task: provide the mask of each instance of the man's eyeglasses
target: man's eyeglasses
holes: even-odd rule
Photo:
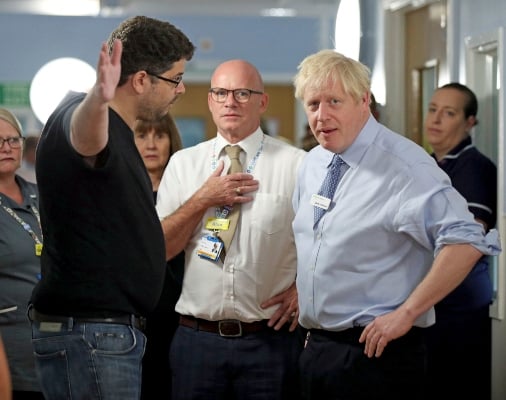
[[[12,137],[8,138],[5,139],[1,138],[0,139],[0,148],[3,148],[5,142],[6,143],[7,142],[12,149],[16,149],[21,147],[25,139],[24,137]]]
[[[235,100],[240,103],[245,103],[249,101],[251,94],[263,94],[263,92],[243,88],[235,89],[230,90],[222,88],[211,88],[209,91],[213,100],[219,103],[225,102],[228,97],[228,93],[232,92]]]
[[[149,72],[146,71],[148,75],[150,75],[166,82],[168,82],[174,84],[176,88],[179,84],[180,84],[183,78],[182,76],[178,76],[174,79],[164,77],[159,75],[153,74]]]

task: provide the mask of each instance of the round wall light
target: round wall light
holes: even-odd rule
[[[32,80],[29,94],[31,107],[35,115],[43,125],[47,120],[56,107],[69,91],[82,92],[87,92],[93,85],[96,79],[96,74],[95,69],[85,62],[79,59],[73,58],[60,58],[51,61],[41,67]]]
[[[335,28],[335,50],[352,59],[359,60],[360,51],[361,31],[360,4],[358,0],[341,0],[339,3],[336,19]]]

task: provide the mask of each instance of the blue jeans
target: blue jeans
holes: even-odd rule
[[[144,353],[146,340],[144,335],[140,330],[128,325],[100,323],[43,323],[32,321],[32,342],[35,354],[35,360],[45,398],[53,400],[136,400],[140,399],[141,377],[141,361]]]

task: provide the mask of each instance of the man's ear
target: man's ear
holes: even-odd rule
[[[142,70],[141,70],[130,76],[129,80],[130,82],[129,83],[132,87],[137,93],[144,93],[149,85],[150,87],[152,83],[151,78],[147,72]]]

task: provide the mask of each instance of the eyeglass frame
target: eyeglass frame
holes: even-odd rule
[[[1,150],[6,142],[8,143],[10,148],[13,149],[18,149],[22,147],[24,143],[26,138],[22,136],[18,136],[14,137],[10,137],[5,139],[4,138],[0,138],[0,148]],[[12,143],[13,140],[17,140],[17,143],[19,143],[19,146],[13,146]]]
[[[175,86],[176,89],[181,82],[182,82],[183,78],[182,76],[179,76],[180,79],[178,80],[173,79],[164,77],[156,74],[151,73],[147,71],[146,72],[147,74],[151,76],[155,77],[166,82],[173,83]]]
[[[251,94],[259,94],[263,96],[264,92],[258,91],[251,89],[245,88],[227,89],[219,87],[214,87],[209,89],[209,93],[211,94],[211,98],[215,101],[219,103],[224,103],[228,97],[229,93],[232,92],[234,100],[242,104],[247,103],[251,97]],[[244,101],[238,100],[236,96],[236,91],[245,91],[249,93],[249,94],[248,98]],[[223,101],[218,100],[217,97],[218,96],[215,92],[215,90],[221,90],[226,91],[226,95]]]

